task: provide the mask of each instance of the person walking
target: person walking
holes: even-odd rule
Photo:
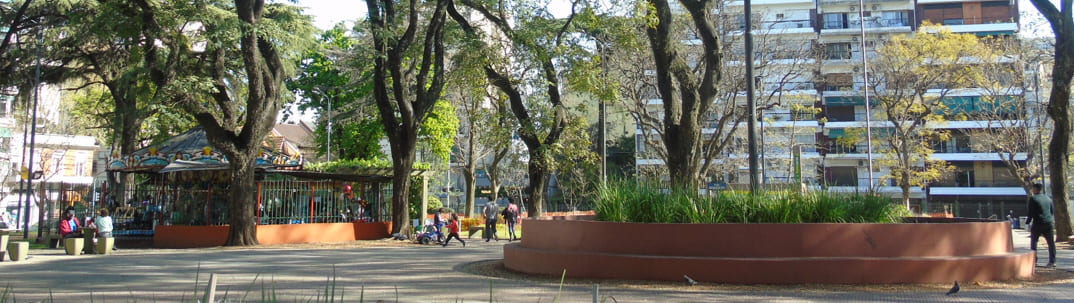
[[[482,212],[485,218],[486,223],[486,227],[484,233],[485,239],[488,243],[494,236],[496,240],[499,241],[498,235],[496,234],[497,230],[496,226],[499,213],[500,213],[499,208],[495,201],[489,201],[484,207]]]
[[[449,221],[446,226],[449,230],[449,234],[442,244],[443,248],[447,246],[449,241],[453,238],[456,239],[463,244],[464,248],[466,245],[465,241],[460,238],[458,232],[459,232],[459,228],[457,215],[453,213]]]
[[[503,214],[509,233],[509,241],[513,241],[517,239],[516,233],[515,226],[518,220],[519,214],[519,210],[513,199],[511,199],[508,206],[504,210]]]
[[[1049,261],[1046,267],[1054,267],[1056,259],[1056,252],[1054,240],[1054,227],[1053,202],[1049,197],[1040,193],[1043,186],[1038,183],[1033,185],[1032,189],[1033,195],[1030,199],[1028,205],[1028,218],[1026,223],[1030,226],[1030,247],[1034,254],[1036,264],[1037,242],[1039,237],[1043,236],[1048,246],[1049,256]]]

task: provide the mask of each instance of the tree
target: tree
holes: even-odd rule
[[[942,178],[954,168],[944,161],[932,158],[933,150],[929,141],[946,141],[950,136],[950,132],[938,127],[945,121],[943,113],[950,110],[946,98],[953,89],[967,87],[973,84],[970,80],[980,72],[962,59],[972,57],[980,46],[976,37],[970,34],[954,34],[947,28],[925,25],[912,38],[904,35],[896,36],[879,48],[870,71],[883,76],[868,83],[876,94],[872,97],[881,113],[876,115],[887,124],[873,137],[882,143],[880,150],[883,154],[880,163],[890,169],[889,177],[901,187],[903,202],[908,209],[911,186],[921,186]]]
[[[556,157],[554,170],[558,186],[563,196],[563,203],[572,211],[579,210],[583,204],[589,201],[588,197],[593,197],[602,184],[600,177],[600,157],[595,150],[597,146],[590,141],[590,132],[585,129],[589,126],[584,119],[573,119],[568,123],[562,145],[561,152]]]
[[[973,86],[983,90],[979,104],[957,111],[963,114],[959,118],[987,123],[986,127],[959,129],[967,138],[972,138],[974,151],[992,151],[1005,166],[1009,174],[1015,177],[1028,196],[1032,196],[1031,189],[1035,179],[1043,178],[1040,162],[1044,160],[1044,155],[1035,148],[1042,145],[1043,135],[1030,132],[1034,123],[1039,128],[1044,126],[1043,113],[1037,112],[1037,121],[1031,120],[1026,111],[1031,110],[1034,106],[1025,93],[1033,82],[1025,80],[1024,74],[1027,69],[1026,63],[1036,63],[1046,59],[1043,53],[1028,43],[1011,39],[995,38],[982,41],[983,46],[977,50],[976,58],[980,59],[979,67],[983,70]],[[1034,95],[1039,94],[1038,89],[1033,88]]]
[[[358,38],[350,37],[342,22],[341,23],[321,34],[318,47],[307,51],[305,55],[299,59],[300,74],[286,84],[295,93],[306,97],[299,101],[297,109],[302,111],[316,109],[320,117],[315,140],[322,155],[328,152],[327,123],[330,117],[333,124],[332,144],[331,149],[334,160],[373,159],[383,156],[379,143],[385,134],[375,106],[371,103],[372,89],[370,71],[371,55],[364,51],[368,44]],[[325,115],[332,109],[331,115]]]
[[[390,143],[393,163],[392,233],[398,233],[409,229],[408,196],[420,126],[440,99],[445,82],[445,57],[444,36],[446,0],[438,0],[430,7],[416,0],[398,3],[393,0],[366,0],[368,11],[368,25],[373,38],[374,53],[373,76],[373,96]]]
[[[1074,235],[1069,208],[1069,195],[1066,178],[1069,171],[1069,162],[1072,124],[1070,109],[1071,85],[1074,78],[1074,20],[1072,8],[1074,0],[1062,0],[1058,9],[1053,2],[1046,0],[1029,0],[1051,25],[1055,39],[1054,66],[1052,70],[1052,83],[1049,103],[1047,111],[1053,123],[1053,129],[1048,151],[1048,169],[1050,173],[1050,188],[1055,207],[1056,235],[1058,239],[1066,239]]]
[[[667,0],[647,0],[646,4],[648,25],[646,30],[655,69],[656,90],[662,100],[663,116],[659,122],[661,139],[666,153],[665,160],[672,186],[690,190],[698,188],[702,180],[703,173],[710,161],[704,160],[714,158],[730,141],[730,136],[720,140],[707,140],[714,143],[706,149],[706,141],[702,137],[703,123],[711,107],[715,105],[720,92],[720,83],[723,76],[723,46],[720,33],[714,24],[713,7],[719,0],[679,0],[690,21],[689,31],[702,43],[697,59],[691,59],[685,51],[672,8]],[[738,124],[730,122],[738,117],[734,112],[734,106],[732,101],[726,112],[715,121],[716,132],[723,134],[733,133]],[[654,122],[642,120],[642,126]]]
[[[255,160],[259,155],[264,138],[273,127],[285,93],[284,80],[290,77],[295,67],[287,65],[288,57],[298,57],[299,50],[309,45],[313,31],[309,16],[301,15],[301,8],[283,4],[266,4],[261,0],[236,0],[232,8],[225,5],[200,7],[204,12],[199,21],[203,24],[207,48],[196,57],[182,39],[163,41],[169,47],[167,55],[159,48],[152,48],[149,57],[167,56],[190,60],[184,70],[153,70],[157,83],[170,81],[168,89],[194,117],[204,129],[209,143],[226,156],[232,179],[229,189],[228,213],[230,225],[227,246],[257,245],[255,214],[256,205]],[[162,11],[146,10],[149,18],[155,18]],[[170,78],[167,73],[177,73],[190,71],[182,77]],[[239,61],[227,60],[232,57],[240,57]],[[143,7],[150,8],[150,4],[142,2]]]
[[[516,147],[512,138],[515,127],[502,127],[514,122],[510,117],[511,113],[502,95],[497,95],[497,97],[491,100],[492,109],[488,117],[490,122],[501,127],[490,127],[490,132],[486,135],[483,143],[490,151],[492,157],[491,161],[482,161],[482,167],[490,180],[491,201],[499,200],[501,187],[510,180],[523,180],[523,171],[519,154],[514,152]],[[522,197],[508,192],[507,197],[515,196]]]
[[[488,33],[479,33],[468,18],[463,16],[454,4],[448,7],[449,13],[478,48],[477,52],[488,55],[480,63],[488,80],[506,96],[512,113],[520,126],[516,134],[529,150],[528,168],[529,184],[527,188],[529,199],[523,201],[531,217],[542,215],[547,196],[547,183],[554,164],[553,159],[567,125],[569,114],[563,101],[562,87],[564,82],[573,82],[575,76],[586,76],[588,71],[576,63],[592,60],[593,54],[581,47],[588,38],[575,22],[579,20],[590,20],[595,17],[588,10],[578,13],[579,2],[573,2],[570,16],[563,19],[555,19],[537,4],[523,1],[515,2],[485,2],[462,0],[461,3],[478,14],[491,25]],[[481,39],[485,37],[492,37],[493,44]],[[523,92],[528,92],[528,98],[524,98]]]
[[[484,75],[468,76],[464,74],[453,81],[452,87],[456,109],[461,115],[463,131],[465,135],[456,137],[453,154],[462,167],[462,171],[465,181],[465,208],[463,212],[469,217],[473,217],[475,213],[477,170],[478,165],[484,162],[485,158],[493,150],[494,145],[486,144],[491,133],[495,132],[497,128],[507,128],[497,125],[497,121],[489,107],[491,102],[487,87]]]
[[[52,44],[53,61],[67,62],[67,73],[81,78],[76,89],[80,90],[102,86],[106,89],[105,99],[108,104],[100,104],[103,123],[111,135],[108,141],[119,155],[130,155],[136,150],[145,146],[151,139],[169,136],[176,126],[188,126],[192,119],[162,102],[158,85],[152,81],[147,64],[147,50],[153,42],[150,27],[179,27],[174,23],[178,18],[155,19],[155,24],[148,24],[139,14],[140,7],[132,3],[84,1],[82,7],[68,11],[66,16],[71,20],[58,29],[64,33]],[[118,181],[113,174],[109,174],[109,186],[113,195],[122,198],[127,184],[134,182],[133,175],[124,172]],[[95,108],[94,99],[87,99],[85,110]],[[158,128],[143,128],[146,121],[152,121]],[[176,9],[172,6],[165,9]]]

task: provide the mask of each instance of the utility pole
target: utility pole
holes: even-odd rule
[[[751,0],[744,0],[745,57],[746,65],[747,92],[746,93],[747,100],[748,120],[747,126],[748,130],[748,138],[749,186],[750,194],[757,194],[759,189],[759,174],[757,121],[756,106],[754,96],[755,83],[753,66],[754,64],[753,51],[752,18]]]
[[[1044,153],[1043,131],[1044,125],[1044,106],[1039,95],[1040,91],[1039,80],[1039,75],[1042,70],[1039,62],[1034,73],[1034,98],[1037,105],[1037,109],[1035,113],[1038,123],[1037,127],[1038,137],[1038,146],[1041,180],[1042,188],[1041,192],[1046,193],[1048,189],[1048,186],[1043,186],[1048,179],[1045,176],[1045,162],[1044,160],[1046,156]]]
[[[28,159],[28,177],[26,181],[27,187],[27,193],[25,209],[25,215],[23,216],[24,226],[24,239],[29,239],[29,226],[31,209],[32,203],[37,200],[33,198],[33,179],[34,173],[33,166],[36,131],[37,106],[39,97],[41,69],[41,53],[43,34],[43,28],[39,30],[37,37],[38,39],[34,89],[33,95],[32,116],[30,130],[30,151]]]
[[[866,116],[867,154],[868,184],[870,192],[874,191],[873,170],[873,147],[871,125],[871,108],[869,92],[869,80],[867,54],[865,34],[864,5],[864,0],[858,0],[859,4],[859,20],[861,35],[860,43],[861,51],[861,58],[863,66],[863,83],[864,99],[866,112]]]

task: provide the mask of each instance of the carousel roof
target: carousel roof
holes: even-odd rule
[[[161,142],[136,151],[128,155],[120,155],[116,151],[109,157],[108,166],[108,171],[141,172],[167,172],[161,170],[173,164],[171,172],[180,167],[200,170],[208,167],[221,167],[226,166],[227,160],[225,156],[214,148],[208,141],[204,130],[199,126]],[[263,147],[261,156],[257,160],[258,166],[270,167],[277,166],[296,166],[302,164],[301,156],[294,157]]]

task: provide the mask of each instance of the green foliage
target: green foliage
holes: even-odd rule
[[[427,118],[421,126],[419,134],[424,140],[424,144],[429,146],[434,155],[445,160],[449,159],[457,132],[459,128],[459,119],[455,112],[455,107],[449,102],[445,100],[440,100],[435,104],[433,109]]]
[[[435,212],[439,208],[443,207],[443,203],[439,199],[439,198],[433,195],[427,195],[427,208],[423,213],[421,210],[422,184],[420,178],[415,177],[411,179],[408,204],[409,217],[413,219],[418,218],[424,219],[423,214],[427,214]],[[420,228],[420,226],[415,226],[415,228]]]
[[[362,160],[372,160],[386,156],[381,150],[380,141],[385,135],[382,123],[375,119],[362,119],[360,120],[347,120],[335,122],[333,126],[332,147],[333,159]],[[323,155],[327,146],[327,125],[320,122],[315,132],[316,136],[314,140],[318,145],[319,153]]]
[[[349,170],[382,169],[390,171],[393,166],[392,161],[379,158],[371,159],[347,159],[328,162],[315,163],[304,166],[308,170],[319,172],[339,172]],[[431,168],[431,165],[427,163],[415,163],[413,168],[416,169],[426,170]]]
[[[322,33],[317,44],[306,51],[297,61],[300,71],[297,77],[287,82],[288,88],[295,93],[304,97],[295,104],[298,111],[315,110],[320,114],[315,141],[322,156],[327,150],[327,125],[329,108],[331,108],[333,125],[332,143],[333,159],[370,159],[384,156],[380,149],[379,142],[384,136],[384,131],[375,107],[367,102],[372,93],[372,87],[362,52],[357,50],[363,46],[360,41],[349,36],[344,24],[340,23],[333,28]],[[285,118],[292,114],[288,108],[284,113]],[[352,66],[351,61],[362,62]]]
[[[632,182],[612,182],[607,186],[601,189],[597,197],[596,211],[598,219],[603,221],[653,223],[893,223],[908,215],[908,211],[894,203],[891,199],[873,195],[855,195],[820,192],[801,193],[782,191],[771,191],[753,195],[739,192],[725,191],[713,196],[701,195],[690,191],[661,189],[653,184],[640,184]]]

